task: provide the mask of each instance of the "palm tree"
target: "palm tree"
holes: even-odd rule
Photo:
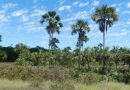
[[[107,6],[108,5],[103,5],[102,7],[98,8],[97,7],[93,15],[92,16],[93,21],[95,21],[98,25],[99,23],[99,29],[103,34],[103,50],[105,47],[105,34],[107,31],[109,26],[110,28],[112,26],[114,22],[118,20],[118,14],[117,16],[115,8]]]
[[[60,29],[61,27],[62,29],[63,25],[61,22],[60,16],[54,11],[50,11],[48,12],[43,15],[42,16],[40,22],[42,24],[45,22],[49,23],[48,24],[46,27],[46,31],[48,32],[49,36],[49,50],[52,49],[51,42],[53,38],[53,35],[56,31],[59,35]]]
[[[87,42],[88,41],[88,37],[86,36],[86,32],[89,32],[90,31],[90,27],[89,27],[87,22],[83,20],[78,20],[76,23],[71,26],[72,28],[72,32],[71,33],[72,35],[77,34],[78,34],[78,40],[76,45],[80,50],[82,48],[83,50],[83,46],[84,42]]]
[[[79,50],[80,53],[81,47],[83,52],[83,46],[84,42],[87,42],[88,41],[88,37],[86,36],[86,32],[89,32],[90,31],[90,27],[89,27],[87,22],[83,20],[78,20],[76,23],[71,26],[72,28],[72,32],[71,33],[72,35],[77,34],[78,34],[78,40],[76,45]],[[78,64],[79,70],[80,68],[80,63],[82,60],[82,54],[77,55],[79,56],[78,59],[79,57]],[[80,56],[81,56],[81,57],[80,58]]]

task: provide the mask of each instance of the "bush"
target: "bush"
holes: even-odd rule
[[[127,84],[130,83],[130,72],[128,71],[124,71],[126,72],[119,72],[115,75],[113,75],[113,79],[118,80],[116,81],[127,83]]]
[[[7,59],[7,55],[5,51],[0,50],[0,61],[5,62]]]
[[[25,58],[18,58],[15,64],[17,65],[26,66],[30,64],[31,62],[25,60]]]
[[[51,80],[55,81],[62,82],[66,80],[68,78],[69,74],[67,69],[62,67],[53,67],[55,68],[50,68],[45,70],[44,72],[45,78]]]
[[[75,90],[75,89],[74,85],[68,82],[64,82],[66,83],[57,83],[51,84],[50,89],[51,90]]]
[[[105,79],[102,78],[104,77],[100,75],[95,73],[87,72],[89,73],[82,73],[80,74],[78,79],[76,80],[80,83],[82,83],[87,85],[99,82]]]
[[[32,81],[38,81],[42,82],[42,80],[49,80],[61,82],[66,80],[68,76],[68,70],[65,68],[58,67],[54,68],[45,68],[41,67],[27,66],[19,66],[8,64],[1,64],[0,67],[0,78],[15,79],[27,80]]]

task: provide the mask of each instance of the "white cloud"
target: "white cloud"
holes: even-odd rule
[[[12,14],[12,16],[19,17],[27,13],[29,11],[22,9],[20,10],[14,11]]]
[[[113,4],[109,6],[113,7],[116,7],[118,5],[116,4]]]
[[[86,6],[90,3],[88,2],[84,3],[80,3],[79,6],[82,7]]]
[[[59,2],[61,5],[65,3],[64,2],[67,0],[59,0]]]
[[[14,11],[12,14],[13,17],[18,17],[22,20],[21,21],[25,22],[29,20],[28,11],[29,10],[22,9],[20,10]]]
[[[88,15],[89,17],[89,12],[85,11],[80,11],[74,14],[70,17],[66,18],[68,19],[61,20],[64,22],[68,22],[79,19],[88,19],[89,18]]]
[[[73,3],[74,6],[79,4],[79,2],[77,1]]]
[[[94,6],[98,6],[100,2],[98,0],[94,0],[92,4]]]
[[[7,3],[3,5],[2,8],[7,10],[7,9],[16,7],[18,4],[14,3]]]
[[[0,24],[8,21],[9,20],[9,16],[3,15],[5,14],[0,14]]]
[[[46,13],[48,11],[41,9],[35,9],[33,13],[31,15],[32,17],[36,16],[40,16]]]
[[[123,11],[122,14],[130,14],[130,11]]]
[[[87,19],[89,17],[87,17],[89,13],[86,11],[78,11],[80,12],[76,13],[75,18],[78,19]]]
[[[128,2],[127,5],[128,8],[130,8],[130,2]]]
[[[28,21],[19,26],[18,28],[21,29],[22,26],[22,30],[24,27],[25,30],[32,31],[36,31],[43,30],[44,29],[43,25],[42,27],[38,21],[37,21],[32,20]]]
[[[26,15],[22,15],[21,18],[23,22],[27,22],[29,19],[30,18]]]
[[[10,16],[7,15],[7,11],[3,9],[1,10],[0,11],[0,26],[1,26],[6,23],[7,25],[7,23],[10,19]]]
[[[84,3],[80,3],[77,1],[72,4],[74,6],[78,5],[76,6],[82,7],[86,6],[90,3],[88,2]]]
[[[62,6],[57,10],[61,11],[66,10],[70,10],[71,8],[71,6],[69,5],[64,5],[66,6]]]

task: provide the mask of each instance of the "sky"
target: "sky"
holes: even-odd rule
[[[84,47],[91,47],[95,46],[100,43],[102,43],[102,34],[99,30],[97,24],[91,20],[91,16],[94,12],[95,8],[100,7],[103,5],[107,5],[106,4],[110,6],[115,7],[116,11],[116,12],[119,16],[119,20],[116,22],[114,24],[111,28],[109,28],[107,33],[106,36],[106,46],[113,47],[111,46],[115,46],[130,47],[130,0],[0,0],[0,35],[2,35],[2,41],[0,45],[5,46],[14,46],[19,43],[21,43],[26,44],[26,45],[31,47],[40,46],[46,48],[48,48],[48,34],[45,29],[46,26],[39,23],[40,18],[41,20],[41,15],[45,14],[48,11],[55,11],[60,15],[62,23],[63,23],[64,27],[60,29],[60,34],[55,34],[54,36],[58,38],[60,42],[59,45],[58,43],[59,48],[63,48],[69,46],[73,49],[74,49],[77,41],[77,35],[72,36],[71,34],[72,28],[71,30],[71,25],[77,21],[75,20],[82,19],[83,19],[87,21],[91,29],[91,31],[87,34],[89,38],[89,41],[85,43]]]

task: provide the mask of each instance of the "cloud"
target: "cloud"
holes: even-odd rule
[[[86,6],[90,3],[88,2],[84,3],[80,3],[77,1],[72,4],[74,6],[78,5],[76,6],[82,7]]]
[[[64,2],[67,0],[59,0],[59,2],[61,5],[65,3]]]
[[[21,21],[25,22],[29,20],[28,11],[27,9],[22,9],[12,12],[12,16],[14,17],[18,17],[22,20]]]
[[[130,8],[130,2],[127,3],[127,8]]]
[[[62,6],[57,10],[61,11],[66,10],[70,10],[71,8],[71,6],[69,5],[64,5],[66,6]]]
[[[98,6],[100,2],[96,0],[94,0],[92,3],[93,6]]]
[[[48,11],[44,9],[35,9],[33,13],[31,15],[32,17],[36,16],[40,16],[46,13]]]
[[[22,15],[21,18],[23,22],[25,22],[29,20],[29,16],[26,15]]]
[[[88,2],[84,3],[80,3],[79,6],[82,7],[86,6],[90,3]]]
[[[9,16],[7,16],[3,14],[1,14],[0,17],[0,24],[8,21],[9,20]]]
[[[126,10],[127,11],[123,11],[122,14],[130,14],[130,11]]]
[[[19,17],[27,13],[29,11],[22,9],[20,10],[14,11],[12,14],[12,16],[17,17]]]
[[[7,11],[3,9],[1,10],[0,11],[0,29],[3,25],[8,24],[6,23],[10,21],[10,17],[11,16],[7,15]]]
[[[18,30],[21,30],[22,27],[22,31],[24,27],[25,30],[32,31],[39,31],[44,29],[44,27],[40,25],[41,24],[37,21],[35,20],[31,20],[29,21],[22,23],[24,24],[19,25]]]
[[[75,5],[74,6],[79,4],[79,2],[77,1],[75,2],[71,5]]]
[[[109,6],[113,7],[116,7],[118,5],[116,4],[113,4]]]
[[[17,6],[19,5],[15,3],[7,3],[3,5],[2,8],[7,10],[7,9],[16,7]]]
[[[10,21],[10,17],[12,16],[8,15],[8,10],[17,6],[17,4],[13,3],[6,3],[2,5],[1,8],[3,9],[0,9],[0,26],[3,26],[5,23],[8,24],[6,23]]]
[[[85,11],[80,11],[74,14],[70,17],[66,18],[68,19],[61,20],[64,22],[68,22],[79,19],[88,19],[89,18],[88,15],[89,17],[89,12]]]

